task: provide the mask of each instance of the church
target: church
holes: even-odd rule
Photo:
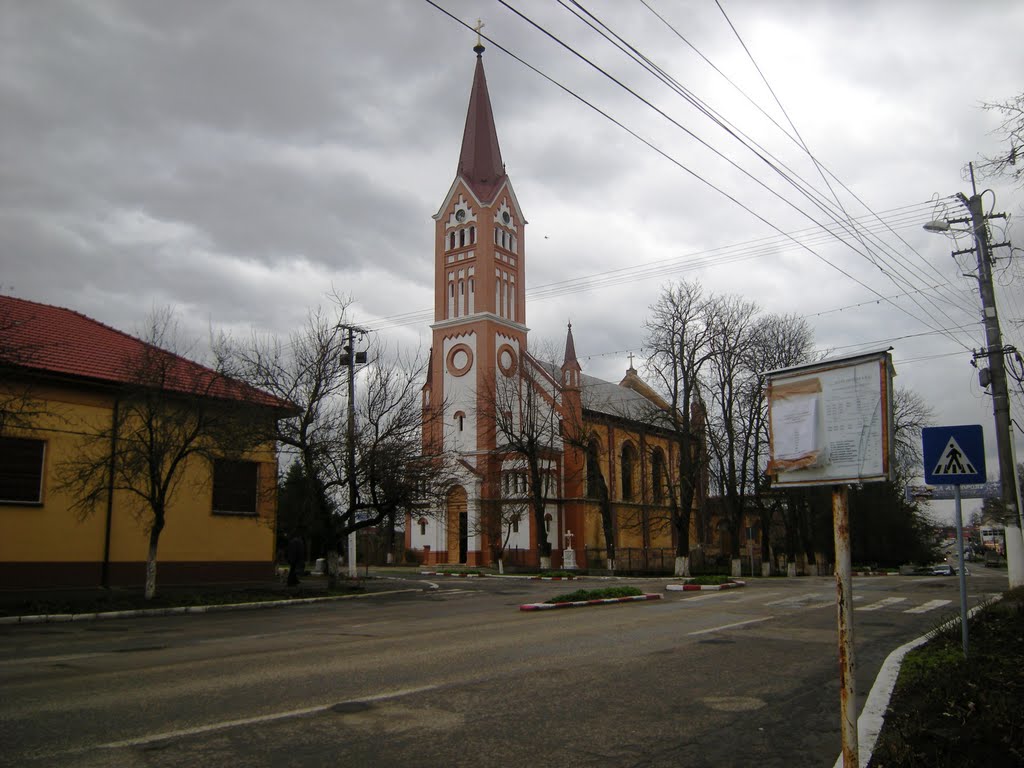
[[[677,481],[678,445],[670,432],[655,425],[669,407],[630,367],[619,384],[586,375],[577,358],[571,324],[567,329],[562,361],[537,360],[529,351],[525,284],[528,259],[525,216],[503,163],[483,66],[483,46],[477,43],[475,68],[456,175],[435,218],[434,319],[429,367],[422,393],[424,457],[450,456],[453,468],[435,507],[406,515],[405,548],[423,564],[512,565],[563,568],[607,568],[621,550],[661,551],[671,556],[674,538],[670,521],[671,487]],[[706,483],[694,500],[695,509],[706,499]]]

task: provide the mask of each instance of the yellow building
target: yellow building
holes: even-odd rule
[[[126,441],[140,435],[140,392],[149,392],[166,410],[150,413],[162,420],[166,447],[173,447],[172,429],[213,423],[211,417],[196,414],[230,414],[235,423],[264,428],[287,411],[289,404],[69,310],[8,297],[0,300],[0,588],[143,584],[153,515],[125,480],[125,473],[111,455],[127,460]],[[169,495],[157,552],[159,584],[244,580],[272,576],[275,556],[276,455],[273,443],[244,442],[257,447],[237,453],[230,444],[203,437],[200,450],[180,451],[180,471]],[[159,383],[140,377],[141,360],[160,372]],[[84,499],[83,468],[92,469],[94,495]],[[266,434],[249,428],[248,435]]]

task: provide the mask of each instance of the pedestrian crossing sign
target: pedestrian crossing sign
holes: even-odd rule
[[[985,483],[986,477],[983,431],[981,425],[964,425],[958,426],[923,428],[922,435],[925,483],[935,485],[955,485]]]

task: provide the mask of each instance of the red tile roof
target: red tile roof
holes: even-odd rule
[[[249,402],[260,405],[291,410],[295,406],[268,393],[222,375],[212,369],[161,349],[72,310],[0,295],[0,360],[16,367],[41,373],[116,385],[138,384],[138,362],[143,354],[157,354],[166,373],[164,389],[188,394],[202,394],[213,398]]]

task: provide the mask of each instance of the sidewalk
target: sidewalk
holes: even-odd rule
[[[151,601],[145,601],[143,587],[85,588],[46,588],[23,590],[0,590],[0,624],[37,623],[184,613],[204,613],[213,610],[236,610],[266,608],[305,602],[350,599],[419,588],[401,584],[402,572],[396,572],[391,576],[371,576],[354,579],[343,578],[335,591],[328,592],[326,576],[306,574],[298,586],[289,586],[278,580],[159,586],[157,594]]]

